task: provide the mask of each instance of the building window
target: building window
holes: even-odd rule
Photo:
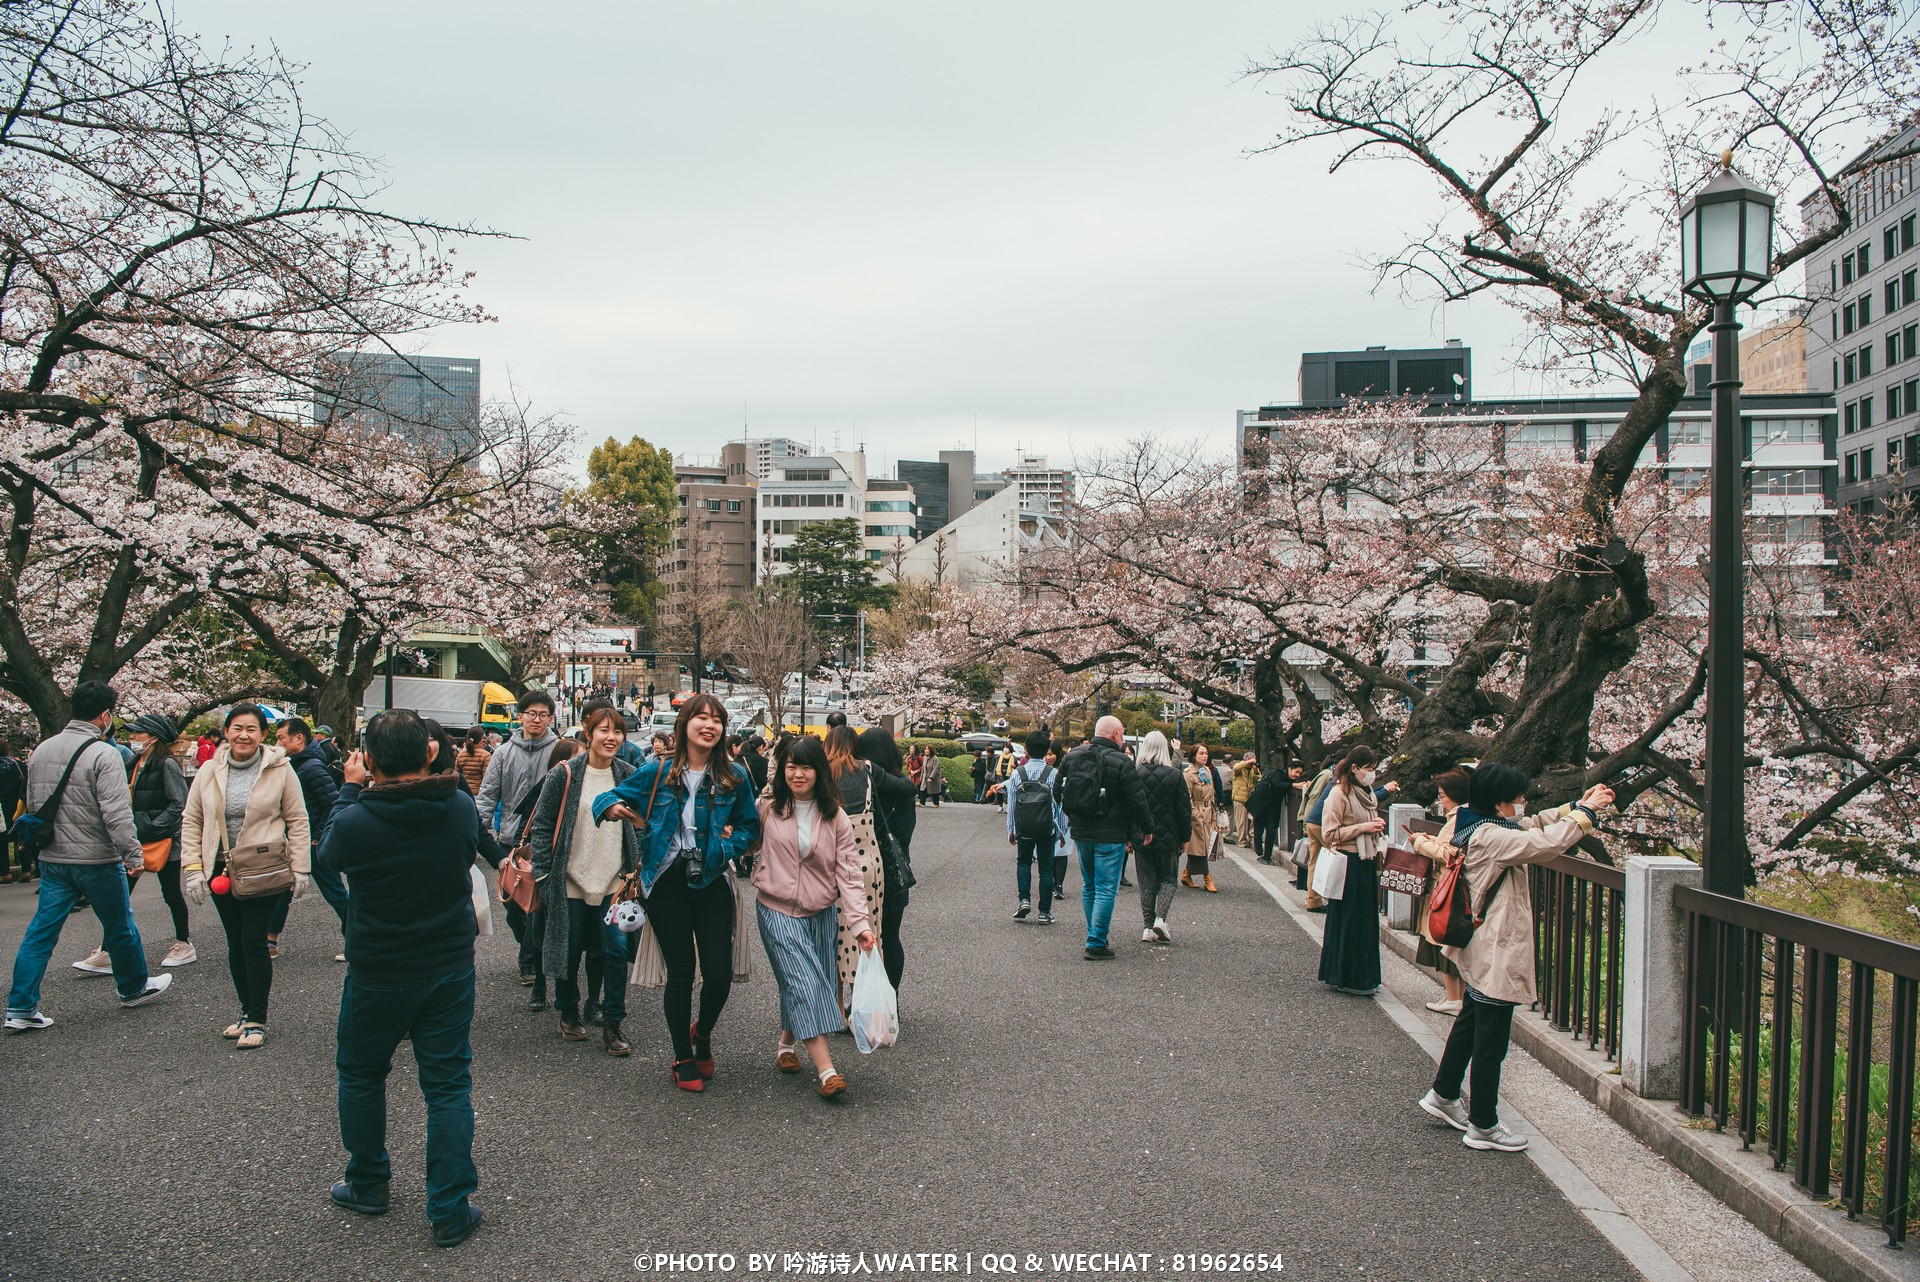
[[[1858,324],[1863,328],[1870,324],[1872,319],[1872,303],[1871,294],[1860,296],[1856,303]]]
[[[1791,418],[1776,420],[1755,420],[1756,444],[1822,445],[1822,420],[1815,418]]]
[[[1706,479],[1706,469],[1691,468],[1671,470],[1668,475],[1669,482],[1676,491],[1684,494],[1698,489]]]
[[[788,482],[809,481],[826,481],[830,479],[830,472],[825,469],[783,469],[783,478]]]
[[[1885,348],[1885,364],[1890,367],[1900,362],[1901,356],[1901,336],[1897,330],[1886,335]]]
[[[1869,447],[1859,453],[1859,480],[1863,482],[1871,480],[1873,475],[1873,465],[1874,451]]]
[[[1847,453],[1844,459],[1844,482],[1851,485],[1857,481],[1857,453]]]
[[[1873,425],[1874,402],[1872,396],[1862,397],[1859,403],[1859,428],[1863,431],[1870,429]]]
[[[1683,419],[1675,418],[1670,421],[1669,434],[1669,447],[1700,446],[1708,444],[1709,425],[1704,418],[1693,418]]]
[[[1843,434],[1853,434],[1857,429],[1857,409],[1855,404],[1851,402],[1842,407]]]
[[[1900,252],[1899,245],[1898,224],[1887,226],[1883,234],[1883,259],[1890,259],[1894,257]]]
[[[1509,448],[1562,448],[1571,452],[1574,442],[1574,425],[1570,422],[1561,423],[1549,422],[1527,422],[1510,425],[1507,429],[1507,444]]]
[[[1855,279],[1855,264],[1853,255],[1849,252],[1841,258],[1841,285],[1850,285]]]
[[[1873,349],[1871,344],[1865,344],[1858,350],[1858,377],[1865,379],[1873,374]]]
[[[1871,269],[1871,261],[1870,242],[1860,244],[1855,253],[1857,271],[1859,276],[1864,277]]]
[[[1893,384],[1886,389],[1886,416],[1889,420],[1900,417],[1903,412],[1902,406],[1901,387]]]
[[[1899,225],[1900,235],[1900,252],[1906,252],[1914,247],[1916,236],[1916,215],[1909,214],[1901,220]]]
[[[1917,349],[1920,349],[1920,323],[1906,326],[1902,332],[1902,360],[1915,360]]]
[[[1845,334],[1852,334],[1857,327],[1856,320],[1856,305],[1852,303],[1847,303],[1842,310],[1843,321],[1841,330]]]
[[[1850,385],[1856,381],[1856,356],[1852,353],[1847,353],[1844,358],[1844,385]]]
[[[726,511],[730,514],[740,514],[743,509],[743,500],[726,500]]]
[[[1817,469],[1797,469],[1756,469],[1753,474],[1752,488],[1754,493],[1772,495],[1795,495],[1818,494],[1823,490]]]
[[[1900,459],[1901,441],[1898,437],[1890,439],[1887,443],[1887,455],[1886,472],[1892,473],[1900,469]]]

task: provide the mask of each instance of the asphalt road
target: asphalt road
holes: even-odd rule
[[[1287,1277],[1604,1280],[1637,1276],[1521,1155],[1475,1153],[1414,1109],[1432,1064],[1375,1006],[1317,983],[1317,947],[1236,869],[1221,868],[1218,895],[1182,890],[1174,903],[1172,948],[1140,944],[1137,897],[1123,889],[1111,963],[1082,960],[1077,872],[1057,926],[1014,923],[1013,855],[992,809],[952,805],[923,813],[913,855],[920,882],[907,915],[902,1043],[866,1058],[834,1039],[851,1097],[835,1106],[772,1067],[778,1004],[760,952],[716,1034],[719,1076],[703,1096],[674,1090],[656,994],[635,989],[631,1060],[556,1039],[552,1014],[527,1014],[507,933],[480,940],[480,1003],[474,1032],[478,1162],[486,1224],[459,1250],[433,1250],[424,1217],[422,1108],[403,1047],[391,1088],[394,1212],[371,1221],[332,1208],[326,1194],[342,1165],[334,1114],[333,1026],[341,977],[333,918],[316,896],[296,906],[277,971],[269,1046],[241,1054],[217,1035],[234,1008],[215,914],[195,913],[201,959],[159,1003],[123,1012],[109,986],[67,968],[98,939],[91,915],[72,918],[44,989],[55,1028],[0,1040],[0,1278],[189,1281],[236,1279],[633,1279],[639,1253],[734,1252],[736,1267],[669,1276],[749,1277],[748,1253],[862,1253],[877,1276],[924,1276],[874,1265],[877,1252],[954,1252],[956,1271],[985,1274],[984,1253],[1008,1253],[1025,1280],[1088,1272],[1053,1260],[1055,1253],[1120,1253],[1115,1272],[1147,1277],[1259,1275],[1196,1264],[1194,1254],[1278,1255]],[[0,954],[10,959],[34,903],[32,887],[0,886]],[[170,933],[155,885],[134,896],[150,958],[160,958]]]

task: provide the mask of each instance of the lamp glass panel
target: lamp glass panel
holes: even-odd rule
[[[1746,259],[1744,265],[1746,272],[1757,279],[1764,279],[1770,276],[1772,207],[1762,202],[1748,201],[1743,203],[1745,213]]]
[[[1682,263],[1681,272],[1683,284],[1691,281],[1697,271],[1697,256],[1695,251],[1697,210],[1688,207],[1682,214],[1680,225],[1680,238]]]
[[[1700,210],[1699,247],[1701,270],[1704,274],[1718,275],[1737,271],[1739,264],[1740,206],[1738,202],[1724,201],[1703,205]]]

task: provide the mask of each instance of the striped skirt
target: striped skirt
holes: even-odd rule
[[[809,917],[795,918],[756,903],[759,932],[779,991],[782,1026],[799,1040],[835,1032],[846,1026],[838,998],[835,952],[838,922],[837,908],[831,906]]]

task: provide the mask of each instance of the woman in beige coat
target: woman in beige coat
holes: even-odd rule
[[[1209,860],[1219,839],[1217,828],[1217,786],[1207,746],[1197,744],[1192,749],[1191,764],[1184,774],[1192,806],[1191,834],[1185,846],[1186,866],[1180,877],[1181,884],[1190,888],[1196,887],[1195,876],[1201,877],[1205,891],[1218,891],[1210,874]]]
[[[1365,744],[1355,746],[1336,768],[1322,814],[1322,861],[1344,858],[1346,863],[1342,895],[1328,901],[1319,979],[1341,991],[1355,995],[1370,995],[1382,984],[1378,916],[1378,859],[1387,822],[1381,817],[1375,786],[1377,753]]]
[[[269,925],[283,894],[298,898],[311,887],[309,825],[301,786],[283,748],[265,743],[265,714],[253,704],[236,704],[225,715],[225,743],[193,777],[181,823],[182,870],[185,892],[196,904],[204,902],[210,883],[227,872],[227,853],[236,847],[264,845],[281,851],[294,876],[292,889],[241,899],[229,891],[213,896],[226,938],[229,967],[242,1014],[222,1032],[242,1050],[263,1045],[273,969],[267,939]]]
[[[1593,828],[1599,807],[1612,803],[1614,793],[1602,784],[1589,789],[1578,802],[1540,815],[1522,817],[1529,779],[1512,766],[1492,762],[1475,770],[1467,806],[1455,811],[1451,847],[1463,854],[1471,910],[1483,919],[1465,947],[1447,947],[1444,953],[1459,969],[1466,986],[1466,1001],[1452,1028],[1432,1087],[1419,1103],[1424,1112],[1464,1132],[1463,1143],[1474,1149],[1513,1152],[1527,1148],[1527,1138],[1512,1133],[1499,1121],[1497,1107],[1502,1063],[1508,1048],[1514,1007],[1536,1000],[1532,909],[1526,864],[1546,862],[1570,849]],[[1471,1107],[1460,1101],[1461,1086],[1471,1067]]]

